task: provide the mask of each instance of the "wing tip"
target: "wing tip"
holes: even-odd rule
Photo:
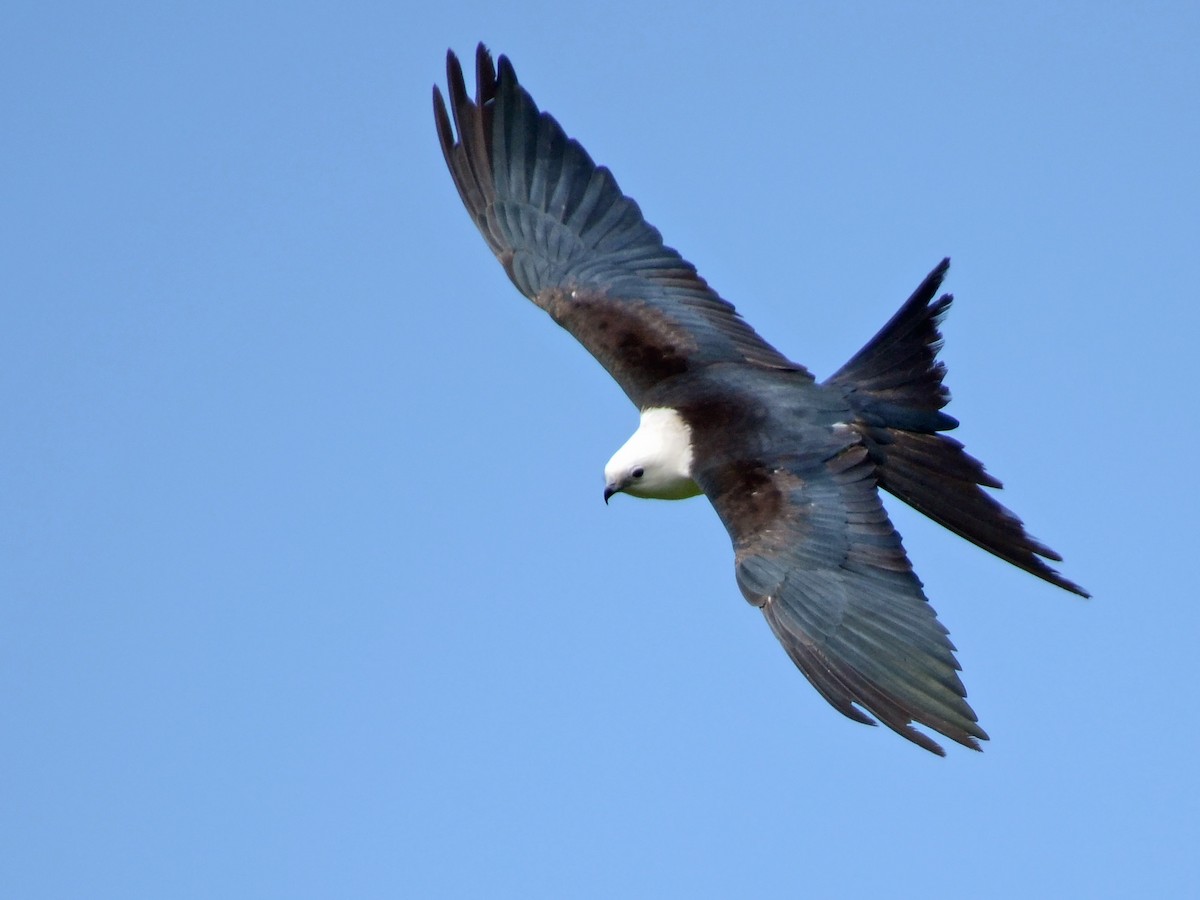
[[[514,67],[508,56],[504,54],[500,54],[497,61],[493,76],[493,80],[497,79],[503,83],[511,82],[514,85],[519,83]],[[489,56],[488,61],[489,68],[492,63]]]

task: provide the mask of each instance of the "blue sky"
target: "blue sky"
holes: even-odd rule
[[[1200,274],[1200,10],[1192,3],[736,4],[706,12],[691,4],[443,4],[208,4],[19,4],[8,11],[1,59],[0,396],[5,438],[0,456],[0,895],[19,898],[800,896],[1182,896],[1200,879],[1194,519],[1197,495],[1186,453],[1199,440],[1194,372]],[[962,440],[1008,485],[1003,497],[1096,596],[1085,603],[1007,566],[891,502],[890,508],[933,604],[957,644],[971,701],[993,741],[937,760],[890,733],[845,721],[810,689],[734,585],[728,539],[707,503],[601,502],[602,465],[636,425],[636,412],[595,362],[511,287],[463,212],[437,148],[428,96],[451,46],[467,57],[478,39],[511,56],[525,85],[639,202],[647,217],[773,343],[824,377],[858,349],[944,254],[953,258],[945,356]]]

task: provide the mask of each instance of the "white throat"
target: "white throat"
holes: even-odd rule
[[[693,453],[690,428],[678,412],[669,408],[651,408],[642,411],[638,429],[614,455],[605,468],[606,484],[638,497],[658,499],[683,499],[701,493],[691,476]]]

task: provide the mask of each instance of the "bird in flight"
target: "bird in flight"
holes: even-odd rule
[[[604,501],[619,493],[662,500],[706,495],[732,538],[737,583],[747,601],[760,609],[789,656],[817,691],[837,710],[857,722],[875,724],[871,715],[905,738],[938,755],[945,750],[914,723],[976,750],[987,736],[966,699],[953,644],[930,605],[880,499],[879,487],[1001,559],[1077,595],[1089,595],[1046,563],[1062,557],[1026,533],[1022,521],[984,490],[1001,486],[959,442],[944,434],[959,423],[942,410],[948,401],[939,327],[953,299],[938,293],[950,260],[940,262],[881,330],[839,370],[822,382],[769,344],[646,222],[638,206],[550,114],[540,111],[504,55],[495,63],[482,43],[476,51],[476,94],[469,97],[458,57],[447,52],[449,110],[439,88],[432,90],[436,128],[448,168],[470,217],[516,287],[578,340],[605,368],[640,411],[639,428],[605,465]]]

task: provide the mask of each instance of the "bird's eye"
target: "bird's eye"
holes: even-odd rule
[[[641,467],[635,467],[631,472],[631,476],[635,479],[639,479],[643,477],[644,473],[644,469]]]

